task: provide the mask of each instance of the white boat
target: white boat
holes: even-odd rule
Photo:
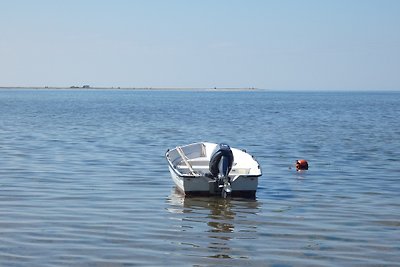
[[[169,170],[178,190],[182,192],[186,195],[221,195],[225,198],[227,195],[249,197],[255,197],[258,184],[258,179],[262,174],[260,166],[256,159],[244,150],[234,148],[230,148],[227,144],[220,144],[205,142],[200,142],[174,148],[167,151],[165,155],[169,165]]]

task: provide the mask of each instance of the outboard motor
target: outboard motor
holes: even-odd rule
[[[231,192],[230,178],[228,176],[229,172],[231,171],[234,159],[233,154],[228,144],[220,143],[213,151],[211,156],[209,165],[209,169],[213,177],[217,179],[218,185],[221,188],[223,188],[222,193],[225,197],[226,194]]]

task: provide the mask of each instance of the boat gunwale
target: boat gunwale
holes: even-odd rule
[[[178,177],[185,178],[209,178],[204,174],[193,175],[189,174],[183,174],[177,170],[177,168],[173,165],[171,160],[169,157],[169,152],[173,150],[174,149],[168,149],[165,154],[165,158],[166,158],[168,163],[170,167]],[[260,174],[239,174],[234,177],[236,177],[257,178],[261,176],[262,176],[262,172],[260,167],[259,167],[260,171]],[[242,151],[243,152],[248,154],[252,156],[253,160],[260,166],[258,161],[250,154],[248,152]],[[202,143],[200,142],[196,143],[193,144],[195,144]]]

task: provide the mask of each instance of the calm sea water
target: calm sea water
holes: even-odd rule
[[[215,92],[88,90],[0,90],[0,266],[336,266],[400,266],[400,93],[325,93]],[[175,192],[163,154],[168,148],[197,141],[226,142],[234,147],[244,148],[256,157],[263,168],[256,199],[185,198]],[[308,159],[310,171],[297,173],[291,167],[298,158]]]

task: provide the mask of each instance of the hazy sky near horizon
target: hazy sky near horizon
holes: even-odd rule
[[[142,0],[68,0],[63,1],[45,0],[0,0],[0,86],[69,86],[76,85],[136,87],[252,87],[281,90],[400,90],[400,1],[394,0],[296,0]]]

